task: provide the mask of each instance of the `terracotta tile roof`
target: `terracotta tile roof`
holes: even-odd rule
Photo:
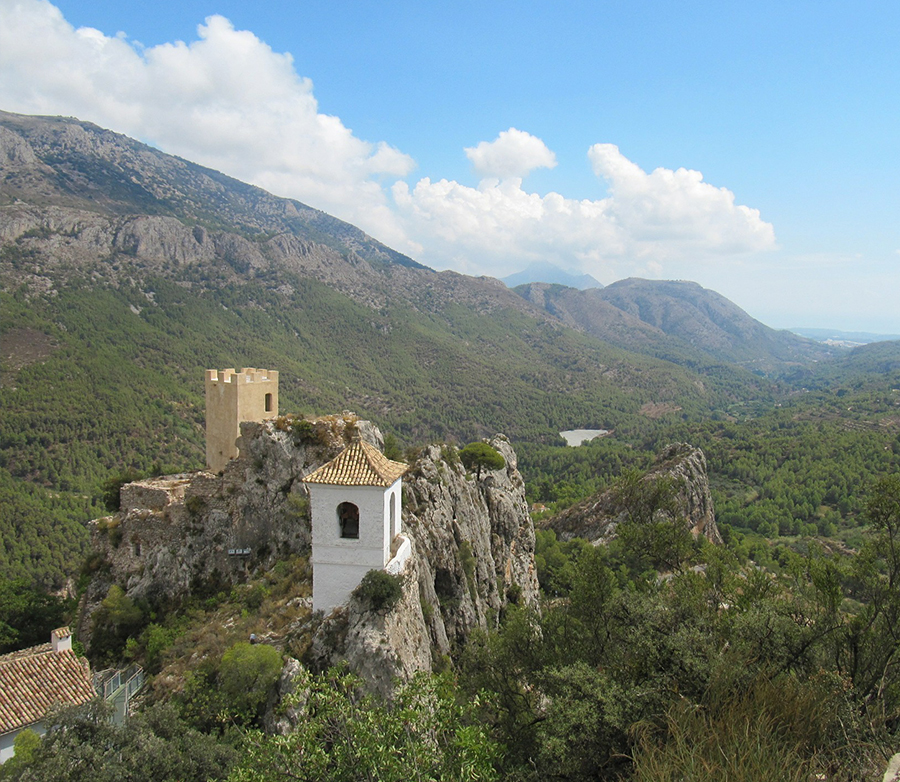
[[[70,650],[54,652],[50,643],[0,656],[0,735],[39,722],[55,704],[82,704],[94,698],[98,695],[93,687],[88,663]]]
[[[407,465],[387,458],[375,447],[363,441],[358,441],[348,446],[334,459],[306,476],[304,482],[313,483],[352,486],[376,486],[389,487],[409,469]]]

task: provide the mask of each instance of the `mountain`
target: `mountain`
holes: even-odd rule
[[[569,288],[536,284],[517,287],[516,291],[525,299],[541,307],[567,324],[622,348],[663,358],[688,365],[713,361],[737,364],[758,372],[780,372],[791,366],[829,358],[836,352],[828,347],[785,331],[776,331],[755,320],[726,298],[693,282],[677,281],[657,281],[632,278],[613,283],[600,290],[577,291]]]
[[[588,274],[577,274],[566,271],[551,263],[533,263],[524,270],[500,279],[510,288],[529,283],[540,283],[557,284],[581,290],[604,287],[594,278]]]
[[[436,272],[391,249],[352,226],[298,202],[284,199],[96,126],[70,118],[25,117],[0,113],[0,331],[2,335],[0,446],[0,575],[56,583],[76,570],[87,545],[81,521],[101,514],[102,483],[123,470],[175,472],[203,467],[203,380],[206,367],[257,366],[279,369],[282,410],[324,414],[348,408],[372,420],[410,446],[438,438],[465,442],[500,430],[516,440],[553,440],[561,430],[578,427],[615,429],[619,438],[638,437],[656,422],[645,411],[667,409],[668,415],[698,419],[739,399],[770,397],[773,388],[739,368],[722,366],[713,375],[623,350],[561,321],[493,279]]]

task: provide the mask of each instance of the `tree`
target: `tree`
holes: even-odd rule
[[[333,669],[317,677],[304,670],[297,678],[297,691],[288,704],[295,726],[287,736],[266,736],[260,733],[252,736],[239,766],[232,772],[228,782],[279,782],[286,781],[335,782],[346,780],[377,780],[381,782],[407,782],[416,778],[441,782],[474,782],[497,779],[493,765],[498,749],[486,734],[486,730],[471,720],[471,704],[461,705],[454,699],[450,679],[421,673],[398,689],[392,702],[381,701],[362,690],[362,681],[345,669]]]
[[[141,473],[131,467],[126,470],[111,476],[104,482],[101,488],[102,494],[102,498],[104,505],[108,511],[113,512],[119,511],[121,506],[120,495],[120,491],[123,486],[138,480],[143,477]]]
[[[475,469],[477,473],[477,478],[480,479],[482,469],[495,470],[502,469],[505,465],[505,459],[498,451],[486,443],[482,442],[472,442],[459,451],[459,456],[467,470]]]
[[[635,470],[628,470],[621,478],[614,489],[619,506],[626,516],[626,522],[619,526],[617,534],[625,548],[639,560],[658,570],[679,571],[691,554],[693,539],[679,503],[679,485],[670,477],[648,477]]]
[[[7,771],[8,763],[3,766],[2,779],[18,782],[43,782],[47,780],[65,780],[69,782],[128,782],[132,780],[153,780],[157,782],[212,782],[226,778],[236,754],[234,748],[220,743],[212,736],[201,733],[185,725],[171,706],[159,705],[133,716],[121,727],[110,722],[110,706],[98,699],[82,706],[65,707],[50,716],[47,722],[48,732],[37,744],[30,742],[28,748],[29,756],[24,756]]]
[[[20,579],[8,581],[0,579],[0,654],[47,642],[51,631],[65,623],[67,614],[73,607],[73,601],[48,594],[32,586],[24,579]]]
[[[191,672],[183,692],[178,699],[181,713],[188,723],[200,730],[211,732],[224,730],[232,725],[251,726],[260,724],[268,697],[282,670],[282,658],[277,649],[266,644],[254,644],[239,642],[228,649],[220,660],[208,659]]]
[[[121,655],[128,638],[138,634],[145,620],[144,611],[117,585],[112,585],[100,606],[93,614],[93,624],[92,639],[89,653],[92,659],[101,663],[111,663],[116,661]]]
[[[282,667],[282,657],[276,648],[265,644],[252,645],[246,642],[239,642],[226,651],[219,668],[219,680],[222,692],[232,710],[249,721],[259,717],[268,697],[269,692],[279,677]]]
[[[35,731],[26,728],[17,735],[13,744],[14,756],[5,762],[0,768],[0,780],[16,779],[28,765],[34,760],[35,754],[41,746],[41,739]]]

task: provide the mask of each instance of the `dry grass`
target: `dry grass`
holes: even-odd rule
[[[702,706],[684,701],[667,712],[665,729],[658,731],[645,728],[638,731],[634,778],[635,782],[805,782],[813,780],[844,781],[879,780],[883,762],[879,752],[848,735],[846,715],[841,707],[840,692],[825,682],[799,682],[787,675],[776,680],[758,679],[747,688]]]
[[[202,605],[188,606],[179,617],[169,617],[168,624],[176,624],[181,631],[170,647],[164,652],[162,669],[152,682],[153,699],[166,700],[183,689],[190,672],[207,661],[216,661],[235,643],[248,640],[253,633],[262,642],[273,646],[284,652],[294,654],[297,643],[297,627],[304,625],[310,616],[311,571],[307,557],[293,557],[279,563],[269,572],[251,581],[234,587],[228,595],[223,593]]]

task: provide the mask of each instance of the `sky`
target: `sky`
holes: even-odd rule
[[[242,0],[109,0],[0,0],[0,109],[21,113],[76,116],[331,213],[434,269],[502,277],[544,260],[608,284],[627,277],[693,280],[722,294],[768,325],[900,333],[900,2],[603,0],[542,3],[531,0],[428,2],[353,0]]]

